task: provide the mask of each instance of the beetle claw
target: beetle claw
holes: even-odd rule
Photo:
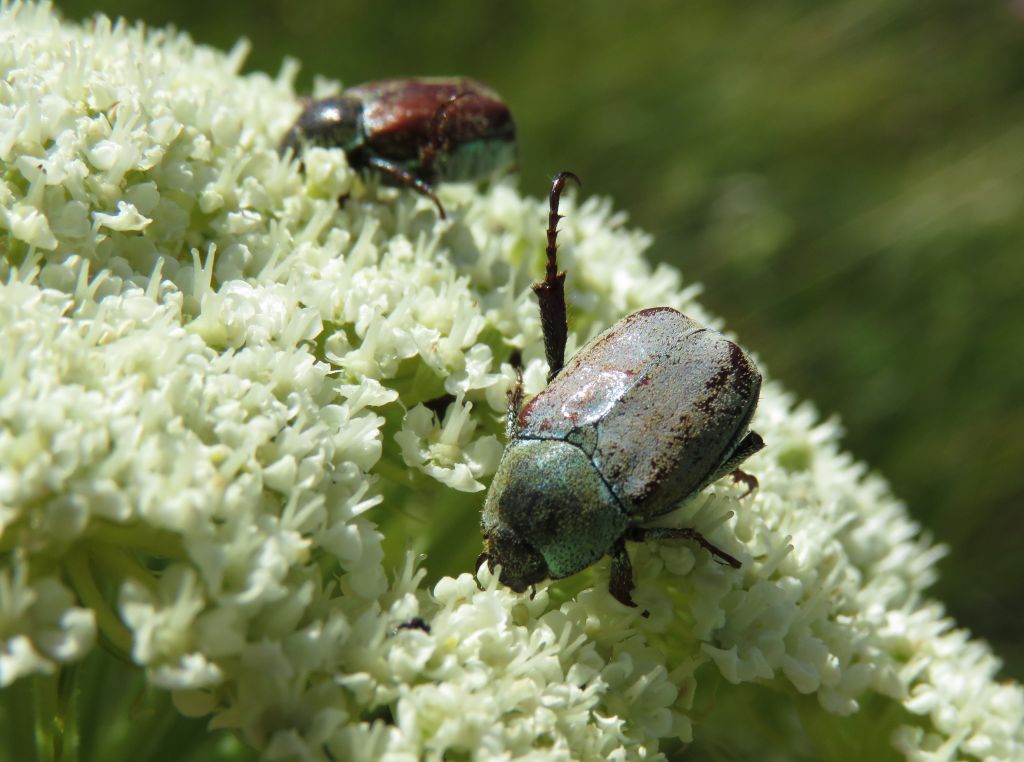
[[[746,485],[748,489],[738,498],[741,500],[751,494],[759,488],[759,482],[756,476],[745,472],[738,468],[729,473],[734,482],[742,483]]]
[[[632,598],[631,593],[635,586],[632,567],[625,545],[625,537],[621,537],[613,547],[609,583],[609,593],[617,600],[624,605],[635,609],[637,605]]]
[[[474,580],[476,583],[478,589],[482,591],[484,588],[479,578],[479,572],[482,565],[487,564],[489,571],[493,571],[493,561],[487,551],[485,550],[478,556],[474,565]]]

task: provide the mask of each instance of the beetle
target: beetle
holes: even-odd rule
[[[432,187],[444,181],[471,181],[512,169],[516,162],[515,124],[509,109],[495,92],[469,77],[380,80],[345,89],[340,95],[307,102],[299,117],[281,141],[280,152],[297,154],[306,144],[343,148],[352,167],[378,173],[386,183],[413,189],[434,202],[442,219],[446,214]]]
[[[417,616],[398,625],[396,629],[399,630],[419,630],[427,634],[431,634],[431,626],[422,618]]]
[[[635,606],[631,593],[635,586],[625,542],[680,538],[692,540],[735,569],[741,563],[691,528],[644,527],[643,523],[677,509],[679,503],[731,472],[736,479],[754,480],[737,467],[765,445],[760,435],[748,428],[759,399],[761,375],[753,361],[737,344],[670,307],[649,308],[630,314],[582,346],[567,364],[563,364],[567,330],[563,272],[556,269],[558,202],[567,180],[580,181],[569,171],[556,176],[549,196],[546,278],[532,287],[538,297],[549,374],[547,386],[524,406],[520,376],[510,392],[506,429],[507,444],[485,500],[482,518],[484,549],[476,565],[500,566],[499,580],[518,593],[548,578],[566,578],[590,566],[608,553],[612,558],[609,593],[626,606]]]

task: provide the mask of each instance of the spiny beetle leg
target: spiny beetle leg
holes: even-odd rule
[[[549,196],[549,220],[547,230],[547,245],[546,250],[547,260],[544,280],[533,285],[533,289],[538,298],[545,348],[545,352],[549,367],[548,381],[555,377],[564,365],[564,356],[567,337],[567,321],[564,288],[565,272],[558,272],[557,261],[557,227],[560,216],[558,212],[560,198],[568,180],[573,180],[577,185],[581,185],[579,178],[572,172],[564,171],[555,176]]]
[[[737,559],[709,542],[704,536],[694,529],[688,528],[652,527],[653,528],[629,527],[624,536],[625,540],[640,542],[665,539],[686,539],[695,541],[714,556],[722,560],[734,568],[741,568],[741,563]]]
[[[630,607],[637,607],[630,594],[635,586],[632,567],[625,545],[625,538],[620,538],[615,544],[611,552],[612,561],[610,570],[609,591],[614,598],[624,605]]]
[[[431,199],[437,208],[441,219],[446,219],[446,215],[443,207],[430,185],[409,172],[387,160],[373,156],[366,159],[366,166],[391,178],[400,185],[410,188]]]

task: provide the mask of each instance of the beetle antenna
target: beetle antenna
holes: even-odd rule
[[[538,298],[545,348],[545,352],[549,367],[549,381],[562,369],[567,338],[567,313],[564,291],[565,272],[558,272],[557,259],[557,246],[558,222],[562,217],[559,213],[559,202],[567,181],[572,180],[579,186],[583,185],[580,180],[573,172],[562,171],[554,178],[549,197],[549,215],[547,231],[546,267],[544,280],[533,285],[533,289]]]

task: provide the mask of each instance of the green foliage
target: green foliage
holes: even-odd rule
[[[0,725],[9,733],[0,747],[0,762],[25,762],[29,760],[151,760],[155,762],[182,760],[230,762],[247,762],[256,758],[255,752],[230,733],[210,733],[207,718],[186,718],[175,708],[168,692],[147,687],[139,669],[113,657],[104,649],[96,649],[81,663],[50,676],[36,676],[18,681],[0,693]],[[40,720],[53,717],[52,724]]]

